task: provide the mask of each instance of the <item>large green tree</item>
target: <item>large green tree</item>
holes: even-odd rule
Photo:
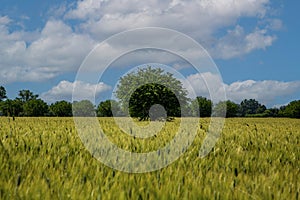
[[[51,115],[61,117],[67,117],[72,116],[72,104],[70,102],[64,101],[58,101],[50,105],[50,111]]]
[[[192,101],[191,106],[192,116],[197,117],[201,116],[202,117],[210,117],[212,113],[212,108],[213,104],[212,101],[204,97],[200,97],[198,96],[197,98]]]
[[[75,102],[73,103],[72,107],[73,115],[79,117],[92,117],[96,116],[95,107],[92,103],[91,101],[87,100],[81,100],[83,101]]]
[[[189,99],[187,97],[187,91],[183,87],[181,82],[174,77],[172,73],[166,72],[160,68],[155,68],[149,67],[147,68],[141,68],[134,72],[132,72],[121,78],[117,87],[116,94],[117,98],[120,100],[123,110],[127,113],[132,117],[136,117],[142,120],[146,120],[150,118],[150,111],[152,111],[151,120],[155,120],[166,115],[169,117],[177,117],[181,116],[181,106],[185,107]],[[156,106],[157,104],[162,106],[163,107]],[[165,109],[162,111],[162,107]]]

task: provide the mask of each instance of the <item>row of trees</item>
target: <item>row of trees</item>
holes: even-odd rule
[[[2,86],[1,88],[0,109],[0,114],[4,116],[48,116],[69,117],[74,115],[77,116],[94,116],[96,115],[100,117],[126,116],[118,102],[114,100],[107,100],[100,103],[96,108],[89,100],[85,100],[78,102],[71,103],[66,101],[58,101],[50,105],[38,98],[38,95],[34,95],[30,90],[24,90],[20,91],[18,97],[13,100],[8,99],[4,100],[6,97]],[[287,105],[280,108],[272,108],[268,109],[263,105],[254,99],[245,99],[239,105],[231,101],[221,102],[215,105],[213,105],[212,101],[204,97],[198,97],[189,104],[189,112],[184,113],[185,116],[191,116],[195,117],[200,115],[201,117],[220,116],[224,116],[224,110],[226,110],[226,117],[285,117],[300,118],[300,101],[294,101]],[[134,117],[139,117],[136,112]],[[73,112],[71,111],[73,106]]]
[[[267,108],[254,99],[245,99],[239,105],[229,100],[214,105],[212,101],[204,97],[198,97],[192,101],[187,96],[187,91],[183,88],[182,83],[178,80],[170,73],[165,73],[162,69],[149,67],[140,69],[136,72],[132,72],[121,78],[117,87],[116,96],[120,101],[109,100],[102,102],[96,107],[88,100],[72,103],[65,101],[59,101],[49,105],[29,90],[23,90],[19,91],[18,97],[12,100],[6,98],[6,91],[4,87],[0,86],[0,115],[7,116],[57,116],[61,117],[76,116],[98,116],[102,117],[121,116],[130,116],[139,118],[141,120],[156,120],[160,118],[185,116],[202,117],[218,116],[235,117],[285,117],[300,118],[300,101],[294,101],[287,105],[280,108]]]
[[[18,97],[13,100],[7,99],[3,87],[0,88],[1,93],[0,102],[0,114],[3,116],[47,116],[70,117],[74,115],[77,116],[95,116],[103,117],[122,116],[126,116],[126,114],[122,109],[121,105],[116,100],[108,100],[101,102],[96,108],[89,100],[85,100],[78,102],[71,103],[66,101],[58,101],[50,105],[49,105],[29,90],[20,90]],[[191,116],[196,117],[200,115],[202,117],[219,116],[234,117],[283,117],[300,118],[300,101],[294,101],[287,105],[280,108],[267,108],[254,99],[245,99],[239,105],[229,100],[224,102],[219,102],[218,104],[214,105],[212,101],[204,97],[198,97],[188,104],[188,108],[184,109],[185,113],[181,113],[185,116]],[[141,109],[140,107],[133,117],[140,117],[138,114]],[[141,116],[144,121],[146,118],[144,112]],[[181,114],[174,114],[170,116],[181,116]]]
[[[5,116],[26,116],[30,117],[49,116],[69,117],[74,115],[91,116],[95,111],[94,105],[90,101],[86,100],[80,102],[76,102],[72,103],[65,101],[58,101],[50,105],[49,105],[44,101],[37,96],[39,95],[34,94],[29,90],[23,90],[19,91],[18,97],[12,100],[6,98],[6,92],[4,87],[0,87],[0,115]],[[73,111],[72,109],[73,106]]]
[[[260,104],[257,100],[253,99],[247,99],[243,100],[239,105],[229,100],[221,102],[215,105],[208,99],[204,97],[197,97],[192,103],[192,105],[198,103],[199,108],[200,116],[204,117],[215,116],[238,117],[281,117],[300,118],[300,101],[294,101],[290,102],[287,106],[282,106],[279,108],[271,108],[267,109],[265,105]],[[226,111],[226,113],[222,112]],[[195,114],[192,115],[195,116]]]

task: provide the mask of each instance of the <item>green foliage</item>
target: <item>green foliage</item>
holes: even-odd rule
[[[7,100],[0,102],[0,110],[2,114],[2,115],[7,116],[22,116],[23,114],[23,102],[17,99],[13,100],[7,99]]]
[[[225,117],[227,113],[226,114],[227,108],[227,106],[226,101],[222,101],[220,102],[215,105],[214,105],[213,109],[212,116],[221,117]]]
[[[43,100],[39,99],[30,99],[25,102],[23,106],[23,112],[24,116],[33,117],[45,116],[48,112],[48,105]]]
[[[290,102],[287,106],[283,108],[280,114],[286,117],[296,118],[300,118],[300,100],[296,101],[294,101]]]
[[[7,98],[6,93],[6,89],[2,86],[0,86],[0,102],[4,100],[3,99]]]
[[[32,94],[34,93],[29,90],[23,90],[19,91],[19,95],[18,93],[19,98],[16,99],[18,99],[22,101],[22,102],[26,102],[30,100],[33,100],[38,98],[38,95]]]
[[[265,110],[263,114],[265,117],[278,117],[279,115],[279,111],[281,111],[277,108],[268,108],[270,109]]]
[[[216,104],[213,110],[214,112],[214,116],[224,117],[222,116],[229,117],[237,117],[238,115],[239,109],[239,105],[233,102],[228,100],[229,101],[223,101]]]
[[[116,97],[120,100],[123,110],[127,113],[134,117],[137,117],[141,120],[145,120],[149,118],[149,109],[154,105],[158,104],[162,105],[165,109],[168,116],[180,116],[180,105],[184,107],[188,103],[187,92],[182,86],[182,83],[178,80],[169,72],[165,73],[162,69],[149,67],[147,68],[141,68],[136,72],[132,72],[121,78],[117,87],[116,93]]]
[[[266,109],[266,107],[265,106],[260,104],[259,102],[254,99],[246,99],[242,101],[240,105],[241,107],[241,112],[242,116],[257,114],[259,114],[263,113]]]
[[[229,100],[227,101],[226,102],[226,107],[227,105],[226,113],[226,117],[237,117],[238,115],[238,113],[240,109],[239,105]]]
[[[48,105],[40,99],[37,99],[38,95],[34,95],[30,90],[22,90],[20,91],[19,92],[19,97],[14,100],[7,99],[7,100],[0,103],[0,111],[2,115],[7,116],[43,116],[47,114],[48,112]]]
[[[196,99],[191,102],[191,108],[192,116],[197,117],[210,117],[212,113],[212,109],[213,105],[212,101],[204,97],[196,97]]]
[[[154,83],[152,84],[146,84],[142,86],[135,90],[131,97],[129,101],[129,112],[132,117],[140,118],[140,120],[146,120],[149,118],[154,121],[160,118],[165,118],[166,116],[171,117],[176,117],[181,116],[180,104],[175,94],[171,90],[164,86],[159,84]]]
[[[239,199],[299,199],[300,191],[299,173],[300,155],[300,124],[298,119],[259,119],[243,118],[227,119],[221,136],[213,150],[209,155],[202,159],[197,156],[210,122],[209,118],[200,119],[201,126],[193,143],[181,157],[167,167],[154,172],[139,174],[130,174],[118,171],[106,166],[93,157],[85,148],[77,134],[73,118],[16,118],[15,121],[1,117],[0,122],[0,199],[140,199],[220,199],[224,200]],[[146,140],[136,139],[125,134],[120,134],[120,129],[111,118],[100,118],[99,122],[112,142],[119,144],[119,147],[131,151],[135,149],[149,150],[165,146],[174,135],[180,121],[167,122],[165,127],[157,138],[153,137]],[[138,126],[148,122],[137,122]]]
[[[55,103],[50,105],[50,112],[52,116],[63,117],[67,117],[72,116],[72,104],[70,102],[64,101],[57,101],[59,102],[55,102]]]
[[[113,100],[107,100],[105,101],[100,103],[97,108],[97,116],[100,117],[111,117],[115,116],[115,117],[123,115],[120,107],[117,101]]]
[[[95,108],[93,104],[88,100],[81,100],[83,101],[75,102],[73,103],[72,107],[73,115],[79,117],[92,117],[96,116]]]

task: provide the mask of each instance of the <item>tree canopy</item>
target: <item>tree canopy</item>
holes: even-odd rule
[[[283,108],[280,113],[281,116],[295,118],[300,118],[300,100],[296,101],[294,101],[290,102],[287,106],[283,107]]]
[[[74,116],[83,117],[94,117],[96,114],[94,106],[89,100],[81,100],[83,101],[75,102],[74,101],[72,108],[73,114]]]
[[[63,117],[67,117],[72,116],[72,104],[70,102],[64,101],[58,101],[50,105],[50,115],[54,116]]]
[[[40,99],[37,99],[38,95],[32,94],[34,93],[29,90],[20,90],[18,96],[20,96],[14,99],[15,100],[7,99],[6,100],[1,102],[0,106],[1,114],[7,116],[43,116],[47,114],[48,112],[48,106],[45,102]]]
[[[155,68],[149,67],[147,68],[141,68],[136,72],[132,72],[121,78],[117,87],[116,93],[116,97],[120,100],[123,110],[131,116],[139,118],[141,120],[146,120],[150,118],[150,110],[152,106],[156,105],[160,105],[164,108],[166,113],[168,117],[176,117],[181,116],[181,106],[184,106],[188,103],[187,92],[183,87],[181,82],[172,76],[174,75],[159,68]],[[157,112],[157,116],[153,113],[154,114],[151,120],[155,120],[163,116],[162,113],[164,112]],[[160,107],[155,106],[155,110]]]
[[[21,101],[17,99],[14,100],[8,99],[7,100],[0,102],[0,109],[1,115],[8,116],[22,116],[23,109],[23,105]]]
[[[105,100],[107,101],[100,102],[100,103],[97,108],[97,116],[102,117],[109,117],[118,116],[122,116],[122,112],[120,107],[119,106],[118,102],[114,100]]]
[[[266,109],[266,107],[265,106],[260,104],[257,100],[253,99],[246,99],[242,101],[240,105],[241,107],[241,112],[242,116],[252,115],[256,114],[260,114],[264,112]]]
[[[191,111],[192,111],[191,115],[195,117],[210,117],[212,113],[213,104],[212,101],[204,97],[198,96],[196,99],[191,102]]]
[[[215,116],[224,117],[224,116],[228,118],[229,117],[237,117],[239,114],[239,105],[229,100],[225,101],[222,101],[215,105],[214,110],[214,114]],[[226,114],[224,113],[225,111],[226,113]]]
[[[29,90],[20,90],[18,96],[20,97],[16,98],[22,101],[22,102],[26,102],[33,99],[37,99],[38,97],[38,95],[34,94]]]
[[[23,106],[23,110],[24,116],[34,117],[45,116],[48,112],[48,107],[47,103],[40,99],[30,99],[25,102]]]

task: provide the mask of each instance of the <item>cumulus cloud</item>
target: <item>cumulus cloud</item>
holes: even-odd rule
[[[66,18],[89,20],[85,27],[97,33],[99,30],[101,33],[106,32],[112,34],[126,29],[149,26],[160,26],[196,34],[199,36],[209,35],[219,28],[234,24],[238,18],[245,16],[248,17],[263,17],[267,11],[269,2],[269,0],[259,0],[255,1],[249,0],[245,0],[241,1],[237,0],[186,0],[169,0],[165,1],[153,0],[146,1],[132,0],[112,0],[108,1],[104,0],[86,0],[82,1],[78,1],[77,6],[66,14]]]
[[[266,49],[267,47],[271,46],[276,39],[276,36],[271,36],[267,34],[267,30],[265,29],[257,29],[253,32],[249,33],[245,33],[244,28],[240,26],[236,26],[234,30],[229,30],[227,34],[227,35],[219,39],[219,40],[216,44],[211,51],[213,57],[218,58],[228,59],[243,55],[244,55],[253,51],[254,50],[262,49]]]
[[[78,2],[75,8],[68,11],[65,16],[66,19],[79,19],[84,21],[80,25],[80,29],[92,35],[92,37],[102,40],[116,33],[129,29],[145,27],[162,27],[174,29],[190,35],[207,48],[210,53],[216,58],[228,59],[240,56],[251,52],[258,49],[264,49],[272,45],[277,37],[270,35],[270,31],[280,27],[280,20],[265,20],[267,23],[264,28],[254,27],[252,31],[246,32],[243,27],[238,24],[234,30],[228,30],[226,35],[219,37],[214,36],[218,31],[235,25],[239,19],[245,17],[257,19],[258,21],[264,18],[269,10],[269,0],[259,0],[255,1],[249,0],[245,0],[241,1],[237,0],[184,0],[170,0],[166,1],[152,0],[147,1],[131,0],[84,0]]]
[[[226,95],[227,99],[231,100],[239,104],[243,99],[249,99],[253,98],[264,104],[269,106],[273,106],[276,99],[280,97],[285,97],[294,94],[300,90],[300,81],[286,82],[271,80],[257,81],[251,80],[239,81],[228,84],[223,83],[218,74],[207,73],[202,73],[191,75],[183,82],[184,87],[191,93],[192,88],[194,90],[197,96],[202,96],[206,97],[211,98],[211,93],[219,93],[220,98],[215,98],[217,103],[223,96],[223,88],[225,88]],[[186,80],[192,85],[190,87],[186,87]],[[211,88],[211,90],[208,89]]]
[[[166,29],[156,28],[146,28],[144,29],[138,29],[119,34],[116,36],[105,41],[96,47],[88,57],[84,65],[91,70],[98,69],[103,65],[108,65],[112,61],[116,61],[112,64],[115,66],[135,66],[147,63],[159,63],[172,66],[174,63],[179,64],[188,61],[195,65],[199,65],[203,64],[203,67],[210,68],[211,64],[207,62],[210,58],[206,51],[202,48],[193,40],[178,32]]]
[[[43,27],[33,32],[17,31],[11,31],[10,26],[13,22],[8,16],[0,16],[0,64],[1,72],[0,76],[1,84],[20,81],[45,81],[66,72],[76,71],[85,57],[93,48],[95,44],[114,34],[128,29],[154,26],[174,29],[187,34],[202,44],[216,58],[229,59],[250,53],[258,49],[264,49],[272,45],[277,38],[269,32],[280,29],[283,25],[279,19],[271,19],[267,16],[270,9],[270,0],[168,0],[164,1],[156,0],[141,1],[137,0],[79,0],[76,4],[66,5],[52,11],[54,15],[64,16],[61,20],[49,19]],[[177,62],[178,58],[161,54],[154,54],[148,50],[136,54],[124,63],[144,59],[148,62],[150,52],[159,62],[172,65]],[[108,44],[107,51],[101,52],[108,58],[116,52],[121,52],[123,48],[128,46],[133,41],[129,39],[121,41],[117,44]],[[193,49],[188,49],[181,43],[171,37],[163,41],[156,39],[151,42],[175,45],[184,52],[189,53],[192,57],[194,53]],[[250,30],[246,29],[236,23],[242,18],[252,18],[258,24]],[[142,41],[147,39],[147,34],[131,39]],[[225,35],[219,34],[220,30],[228,30]],[[258,22],[263,20],[267,23],[262,26]]]
[[[79,65],[86,55],[92,48],[94,44],[92,40],[87,35],[79,34],[74,33],[71,28],[61,21],[48,21],[41,33],[41,35],[39,39],[35,41],[29,46],[28,51],[29,55],[29,59],[34,66],[39,66],[52,67],[56,70],[62,66],[64,66],[63,70],[67,71],[75,68]],[[46,63],[43,65],[42,63]]]
[[[59,73],[52,70],[54,69],[45,67],[43,68],[39,68],[23,66],[13,66],[9,68],[1,68],[1,72],[0,77],[1,81],[0,82],[1,84],[5,83],[16,82],[40,82],[48,80],[57,76],[58,74]]]
[[[0,77],[2,84],[11,82],[38,81],[45,81],[67,71],[76,70],[86,55],[93,47],[93,42],[88,35],[74,33],[71,28],[61,21],[48,21],[43,29],[40,33],[16,32],[9,32],[8,30],[9,18],[4,18],[2,17],[0,21],[0,64],[1,72]]]
[[[111,89],[111,86],[108,85],[102,82],[95,84],[86,83],[81,81],[70,82],[64,80],[45,93],[41,94],[41,98],[45,100],[46,102],[51,103],[62,100],[72,101],[73,92],[73,88],[77,90],[76,94],[80,93],[80,96],[77,95],[75,100],[79,101],[80,100],[85,100],[85,99],[89,100],[93,102],[95,97],[99,97],[102,93]]]

